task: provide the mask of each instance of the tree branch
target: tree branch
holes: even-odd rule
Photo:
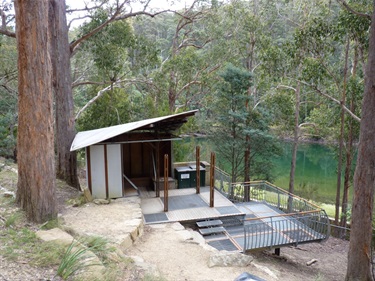
[[[15,17],[11,17],[11,18],[12,19],[7,21],[7,17],[8,17],[4,11],[4,10],[2,7],[0,10],[1,23],[0,30],[0,34],[2,34],[11,37],[16,38],[16,36],[15,32],[9,31],[7,28],[7,24]]]
[[[113,84],[112,84],[99,91],[96,96],[91,99],[88,103],[79,110],[75,117],[75,121],[76,120],[79,118],[83,111],[84,111],[92,104],[98,99],[106,92],[112,88],[115,83]]]
[[[317,86],[309,84],[303,81],[297,80],[299,81],[303,84],[314,89],[316,92],[325,97],[326,97],[337,104],[341,106],[344,110],[345,111],[355,120],[359,122],[361,121],[360,117],[359,117],[356,115],[349,109],[338,100],[324,92],[320,90]]]
[[[346,3],[346,1],[342,0],[338,0],[336,1],[340,4],[347,10],[351,13],[359,16],[367,18],[371,20],[371,16],[368,14],[355,11],[355,10]]]

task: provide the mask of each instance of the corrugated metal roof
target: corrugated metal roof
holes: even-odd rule
[[[98,129],[80,132],[77,133],[72,143],[70,151],[74,151],[79,149],[84,148],[111,138],[137,129],[169,119],[173,119],[177,117],[186,116],[186,117],[194,115],[198,110],[189,111],[177,114],[148,119],[114,126]]]

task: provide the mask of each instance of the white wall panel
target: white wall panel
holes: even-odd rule
[[[107,146],[107,154],[108,176],[108,188],[109,198],[116,198],[123,197],[123,189],[122,172],[121,149],[121,144],[112,144]]]
[[[91,183],[92,195],[94,199],[97,198],[103,199],[106,198],[105,174],[104,145],[94,145],[90,147],[90,155],[91,177]]]

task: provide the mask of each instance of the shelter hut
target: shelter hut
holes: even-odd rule
[[[76,135],[71,146],[71,151],[85,148],[86,156],[86,177],[89,190],[94,198],[117,198],[126,196],[138,191],[138,187],[144,187],[148,189],[154,189],[158,195],[160,181],[163,179],[163,163],[164,155],[167,154],[171,160],[172,154],[172,140],[181,139],[172,134],[185,123],[187,122],[188,117],[194,116],[197,110],[193,110],[177,114],[160,117],[114,126],[93,130],[80,132]],[[172,161],[169,161],[168,174],[173,176]],[[174,179],[170,177],[169,182],[170,187],[173,188],[174,183]]]

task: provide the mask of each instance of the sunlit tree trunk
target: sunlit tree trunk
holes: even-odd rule
[[[18,135],[17,139],[18,159],[18,178],[17,201],[26,213],[28,219],[37,222],[42,222],[56,217],[55,184],[54,145],[53,112],[53,106],[50,51],[48,20],[48,1],[39,1],[17,0],[15,4],[16,12],[16,33],[18,53],[18,87],[19,95],[18,106],[19,110],[18,119]]]
[[[358,156],[354,179],[354,195],[352,211],[351,232],[348,256],[348,263],[346,281],[352,281],[356,280],[367,281],[373,280],[372,275],[372,253],[371,249],[372,231],[372,217],[374,196],[375,178],[375,114],[374,110],[375,106],[375,20],[371,20],[368,58],[365,76],[365,85],[360,128],[360,140],[358,150]],[[372,15],[372,19],[375,19],[375,3],[374,4]]]

